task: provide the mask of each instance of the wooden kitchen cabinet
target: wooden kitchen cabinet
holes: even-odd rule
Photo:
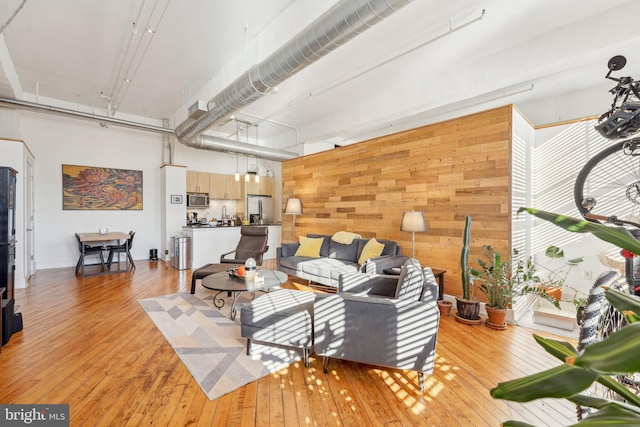
[[[264,176],[260,176],[260,182],[257,183],[253,181],[255,179],[252,175],[251,182],[245,184],[245,195],[251,194],[260,195],[269,195],[275,198],[275,178],[268,177]]]
[[[187,192],[206,193],[210,193],[210,180],[209,173],[205,172],[191,171],[187,171]]]
[[[229,199],[233,199],[237,200],[242,198],[242,194],[241,183],[240,181],[235,181],[235,175],[225,175],[226,189],[227,194]]]
[[[233,175],[215,174],[209,174],[210,181],[209,190],[210,198],[217,199],[234,200],[238,200],[242,198],[240,181],[235,181],[235,177]]]

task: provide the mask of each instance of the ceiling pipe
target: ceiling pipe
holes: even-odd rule
[[[270,148],[216,137],[207,135],[199,135],[193,140],[189,146],[195,148],[199,149],[224,152],[258,157],[262,159],[277,161],[282,161],[292,159],[299,156],[297,153]]]
[[[203,149],[214,149],[197,142],[196,137],[211,127],[229,119],[231,115],[267,94],[274,88],[295,74],[408,4],[414,0],[341,0],[263,61],[253,66],[208,102],[207,112],[197,119],[187,119],[176,128],[176,137],[181,143],[194,148],[201,144]]]
[[[41,104],[32,102],[0,97],[0,107],[4,107],[37,112],[41,112],[94,121],[105,124],[110,124],[140,130],[163,134],[174,134],[174,129],[125,120],[104,116],[48,105]]]
[[[82,119],[97,122],[103,124],[108,124],[161,134],[168,137],[174,134],[174,129],[141,123],[67,109],[59,107],[14,99],[0,97],[0,107],[5,107],[10,108]],[[206,135],[200,135],[194,143],[198,148],[216,151],[221,151],[231,153],[235,153],[258,157],[269,160],[280,161],[286,160],[298,157],[298,154],[291,152],[248,144],[222,138]],[[164,120],[162,124],[168,124],[168,121]]]

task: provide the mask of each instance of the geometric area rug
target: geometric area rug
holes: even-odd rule
[[[220,310],[213,306],[213,292],[199,286],[195,294],[185,292],[139,300],[140,304],[170,344],[210,400],[216,399],[223,395],[273,372],[280,370],[301,359],[301,351],[272,346],[266,346],[252,341],[251,356],[246,356],[246,340],[240,336],[239,309],[235,321],[229,319],[229,306],[232,302],[231,298],[225,298],[225,306]],[[237,304],[243,301],[243,293]]]

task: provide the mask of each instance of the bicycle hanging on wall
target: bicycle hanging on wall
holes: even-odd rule
[[[640,83],[631,77],[611,77],[612,72],[621,70],[626,64],[624,56],[614,56],[608,63],[609,71],[605,77],[616,82],[616,86],[609,91],[614,96],[611,108],[601,115],[595,128],[601,135],[616,142],[597,154],[586,163],[578,175],[574,187],[574,199],[576,206],[583,217],[590,221],[626,227],[635,238],[640,240],[640,136],[635,136],[640,130]],[[634,263],[635,254],[622,251],[625,260],[624,277],[612,271],[601,275],[590,290],[580,328],[578,351],[591,344],[601,341],[615,331],[625,326],[624,318],[609,303],[605,297],[605,289],[610,288],[640,296],[640,263]],[[616,376],[616,380],[636,395],[640,395],[640,376],[636,374]],[[610,396],[610,390],[595,382],[586,393],[623,401],[622,397]],[[582,419],[590,409],[578,406],[578,419]]]

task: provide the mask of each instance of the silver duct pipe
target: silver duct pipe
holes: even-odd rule
[[[263,159],[278,161],[283,161],[298,157],[297,153],[274,149],[240,142],[206,135],[199,135],[188,145],[191,147],[206,150],[216,151],[253,156]]]
[[[64,116],[120,126],[138,130],[163,134],[163,145],[171,146],[168,137],[174,134],[174,129],[124,120],[111,117],[98,115],[42,104],[32,102],[0,97],[0,107],[4,107]],[[232,140],[205,135],[201,135],[194,143],[195,148],[254,156],[269,160],[280,161],[291,159],[297,157],[296,153],[237,142]],[[170,153],[169,163],[173,161],[173,153]],[[168,120],[163,120],[163,124],[168,124]]]
[[[64,108],[41,104],[8,98],[4,98],[0,97],[0,107],[4,107],[37,112],[41,112],[94,121],[102,123],[115,125],[140,130],[163,134],[170,134],[175,133],[173,129],[125,120],[72,110]]]
[[[196,120],[187,119],[176,128],[176,137],[182,143],[188,146],[195,146],[194,138],[212,126],[221,122],[245,106],[268,94],[271,89],[356,36],[414,0],[341,0],[330,9],[272,54],[260,63],[252,67],[208,102],[207,108],[208,112]]]

